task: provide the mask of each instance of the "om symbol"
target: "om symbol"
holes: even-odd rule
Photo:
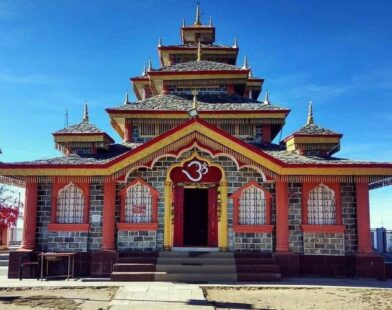
[[[193,160],[186,166],[189,168],[193,166],[196,166],[195,172],[197,175],[197,177],[195,178],[190,175],[189,172],[184,169],[182,169],[182,171],[191,181],[196,182],[200,181],[205,174],[208,173],[208,167],[206,163],[200,163],[199,161]]]

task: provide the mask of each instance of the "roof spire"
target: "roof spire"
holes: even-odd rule
[[[197,57],[197,61],[200,61],[202,56],[202,52],[201,45],[200,41],[198,42]]]
[[[182,28],[184,28],[186,26],[185,19],[184,17],[182,23]]]
[[[234,40],[234,43],[233,48],[238,48],[238,41],[236,37]]]
[[[253,78],[253,76],[252,69],[250,69],[248,74],[248,78]]]
[[[305,125],[310,125],[314,124],[313,113],[312,105],[312,101],[309,101],[308,112],[307,120],[307,124]]]
[[[88,108],[87,101],[86,101],[84,106],[83,121],[83,122],[88,123],[89,121]]]
[[[150,57],[148,64],[148,69],[146,70],[151,71],[153,70],[152,65],[152,61]]]
[[[143,70],[142,75],[145,76],[147,75],[147,68],[145,64],[143,67]]]
[[[249,69],[248,59],[246,55],[244,58],[244,62],[242,68],[243,69]]]
[[[199,26],[202,25],[200,19],[200,13],[199,2],[197,2],[196,11],[195,21],[194,24],[195,26]]]
[[[266,90],[265,97],[263,104],[268,105],[270,104],[269,98],[269,94],[268,90]]]
[[[126,92],[124,103],[124,105],[130,104],[129,103],[129,101],[128,92]]]
[[[213,27],[213,21],[212,16],[210,16],[209,23],[209,27]]]
[[[197,110],[198,106],[197,99],[198,92],[197,90],[193,90],[192,93],[193,97],[192,108],[193,109]]]
[[[163,39],[159,38],[158,45],[158,47],[161,47],[162,45],[162,40]]]

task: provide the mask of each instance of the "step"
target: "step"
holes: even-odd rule
[[[173,265],[186,264],[193,264],[198,265],[196,264],[217,265],[230,265],[235,264],[235,262],[234,258],[226,257],[221,258],[213,257],[179,257],[159,257],[157,263],[157,264],[164,265],[175,264]]]
[[[1,266],[0,269],[0,276],[7,276],[8,274],[8,267]]]
[[[257,257],[259,258],[252,257],[246,258],[242,257],[244,258],[239,257],[241,258],[235,258],[235,262],[237,265],[244,264],[252,265],[267,264],[276,264],[276,260],[273,258]]]
[[[237,276],[238,282],[260,282],[275,281],[279,281],[283,278],[282,277],[280,273],[238,273]]]
[[[251,265],[247,265],[243,264],[241,265],[237,265],[236,267],[236,271],[239,273],[250,273],[255,272],[253,273],[274,272],[279,273],[280,270],[279,265],[275,264],[269,264]]]
[[[165,265],[157,264],[156,267],[156,271],[161,272],[165,272],[169,274],[179,274],[183,273],[194,274],[213,274],[226,273],[231,274],[236,273],[236,269],[235,265],[205,265],[207,264],[199,265],[189,265],[185,264],[179,265]]]
[[[115,271],[117,272],[112,272],[111,276],[111,280],[114,281],[155,281],[155,276],[157,272],[119,272]]]
[[[232,258],[234,257],[234,253],[230,252],[175,252],[168,251],[164,252],[160,252],[159,254],[159,258],[182,258],[186,257],[199,258],[199,257],[204,258]]]
[[[219,248],[217,247],[172,247],[171,252],[209,252],[219,252]]]
[[[7,261],[3,260],[0,261],[0,266],[4,266],[8,267],[8,263],[9,263],[7,259]]]
[[[156,271],[156,265],[154,264],[133,264],[121,263],[117,263],[113,265],[113,271],[126,272],[152,272]]]
[[[5,260],[7,260],[8,262],[9,258],[9,254],[7,253],[3,253],[1,254],[0,255],[0,261]]]
[[[150,264],[154,264],[157,262],[157,258],[155,257],[139,257],[129,256],[127,257],[118,257],[117,262],[118,263],[131,263]]]

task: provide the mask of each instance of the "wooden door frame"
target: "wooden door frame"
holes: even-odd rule
[[[167,169],[164,191],[164,249],[169,250],[173,247],[174,223],[173,187],[175,185],[170,177],[170,174],[173,169],[177,167],[182,167],[184,163],[194,158],[207,162],[208,166],[218,168],[221,173],[221,179],[217,185],[219,194],[218,201],[219,205],[217,209],[218,225],[218,246],[221,251],[227,251],[228,247],[228,234],[227,211],[227,185],[226,174],[223,168],[219,164],[213,163],[208,159],[201,156],[195,152],[179,163],[174,164]],[[202,186],[204,183],[195,183],[193,184],[188,184],[185,186]]]

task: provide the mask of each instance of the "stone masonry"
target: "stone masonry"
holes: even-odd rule
[[[301,228],[302,220],[302,189],[301,184],[297,183],[289,183],[289,247],[291,251],[295,253],[302,254],[303,252],[303,233]]]
[[[341,233],[304,233],[304,255],[345,255],[344,246],[344,235]]]

